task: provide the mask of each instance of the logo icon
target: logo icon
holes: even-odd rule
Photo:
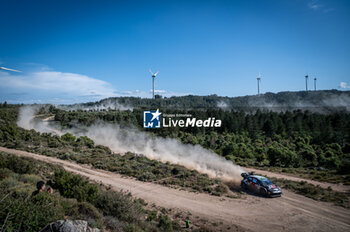
[[[155,110],[157,111],[144,111],[143,116],[143,127],[146,128],[160,128],[161,126],[161,112],[160,114],[159,109]]]

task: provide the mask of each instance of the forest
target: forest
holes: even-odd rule
[[[335,170],[342,174],[349,174],[350,166],[350,113],[344,112],[337,112],[330,114],[323,114],[300,110],[281,112],[265,112],[258,110],[253,114],[233,110],[227,111],[219,109],[193,110],[188,111],[192,116],[201,119],[205,119],[209,117],[214,117],[222,120],[222,127],[218,128],[193,127],[183,128],[163,128],[155,130],[142,128],[142,110],[137,109],[124,111],[74,111],[70,112],[51,107],[50,112],[55,114],[55,118],[63,127],[68,128],[74,127],[76,123],[88,126],[100,120],[126,127],[136,127],[159,136],[175,138],[184,143],[197,144],[212,150],[237,164],[256,166],[301,167],[309,168],[316,167]],[[162,113],[172,114],[183,112],[178,110],[166,110]]]
[[[127,109],[97,108],[92,107],[84,109],[47,105],[37,105],[39,118],[52,116],[56,124],[66,129],[78,127],[83,128],[101,122],[114,124],[126,129],[133,128],[157,136],[174,138],[186,144],[198,144],[239,165],[299,174],[311,179],[336,183],[350,184],[350,113],[346,109],[337,107],[326,112],[302,109],[282,110],[270,110],[255,108],[251,110],[214,107],[217,103],[217,96],[200,97],[195,95],[174,99],[173,105],[182,106],[191,103],[191,107],[185,110],[176,107],[160,108],[163,114],[185,113],[202,120],[212,117],[223,120],[220,128],[207,128],[203,127],[143,129],[143,111],[147,109],[144,104],[150,99],[141,99],[138,107]],[[180,230],[179,223],[168,216],[166,210],[162,212],[145,209],[144,202],[123,193],[115,193],[56,167],[22,158],[16,158],[1,152],[0,161],[0,200],[0,207],[16,206],[0,213],[1,222],[7,220],[6,231],[24,229],[28,231],[36,231],[47,223],[63,217],[75,219],[80,218],[86,219],[90,226],[99,228],[120,229],[124,231],[134,231],[141,228],[145,231],[167,231]],[[141,155],[130,153],[122,155],[113,153],[108,147],[95,144],[91,139],[85,136],[77,137],[68,133],[61,136],[24,129],[16,125],[21,105],[14,105],[5,103],[0,104],[0,146],[22,150],[73,161],[83,164],[133,177],[141,181],[152,182],[170,187],[217,196],[236,198],[241,197],[242,192],[234,188],[229,184],[182,166],[149,159]],[[328,201],[344,207],[349,207],[349,201],[346,194],[304,183],[274,179],[272,180],[284,188],[317,200]],[[34,184],[39,178],[44,178],[56,191],[55,199],[48,195],[44,195],[39,199],[28,199],[28,194],[35,189]],[[45,215],[41,214],[42,210],[48,203],[55,206]],[[67,192],[65,186],[78,183],[79,187]],[[116,208],[126,207],[122,214]],[[274,101],[283,101],[275,95]],[[166,100],[159,97],[154,102]],[[117,98],[119,105],[123,98]],[[21,215],[29,219],[22,220]]]
[[[64,128],[73,128],[77,126],[89,126],[100,121],[118,125],[125,128],[136,128],[158,136],[174,138],[189,144],[198,144],[213,151],[237,164],[245,166],[295,168],[316,168],[320,170],[327,170],[339,174],[346,174],[346,182],[348,182],[350,166],[350,112],[343,108],[327,108],[334,110],[325,112],[317,112],[310,110],[297,109],[282,111],[275,111],[263,109],[257,109],[249,112],[237,109],[222,109],[216,104],[227,97],[209,96],[190,96],[153,99],[154,104],[162,103],[168,106],[160,109],[163,114],[187,113],[198,119],[205,119],[212,117],[222,120],[222,126],[218,128],[210,128],[200,127],[147,129],[143,129],[143,110],[152,108],[146,105],[151,103],[152,99],[127,98],[123,97],[115,99],[114,105],[129,105],[136,108],[123,110],[108,108],[93,108],[105,103],[112,104],[111,99],[105,99],[95,103],[86,103],[80,106],[91,107],[84,109],[80,109],[75,105],[71,105],[64,109],[59,106],[43,105],[38,114],[49,114],[54,115],[54,120]],[[326,99],[331,100],[336,96],[339,102],[346,105],[347,99],[350,95],[350,91],[344,91],[328,90],[330,91],[288,92],[273,94],[268,93],[261,96],[270,101],[293,106],[299,101],[313,103],[319,100],[321,106]],[[19,105],[8,105],[0,104],[2,114],[7,113],[8,120],[1,117],[6,125],[0,133],[0,140],[5,141],[7,126],[16,130],[16,122]],[[258,95],[242,97],[226,98],[231,102],[240,102],[242,106]],[[178,110],[176,106],[187,107]]]
[[[62,106],[68,109],[92,109],[103,108],[120,109],[143,108],[148,109],[150,108],[188,110],[197,109],[205,110],[215,108],[219,108],[227,110],[231,109],[248,112],[254,112],[258,109],[266,111],[292,111],[296,109],[305,110],[322,113],[331,113],[335,111],[344,111],[349,110],[350,98],[350,91],[326,90],[312,91],[284,92],[274,93],[268,92],[264,94],[234,97],[227,97],[214,95],[202,96],[189,95],[185,96],[162,97],[161,95],[156,95],[154,99],[135,97],[114,97],[103,99],[97,102],[92,102],[75,104],[68,106]]]

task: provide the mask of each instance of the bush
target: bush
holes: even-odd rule
[[[61,205],[64,211],[64,214],[73,218],[77,216],[78,214],[78,201],[76,199],[72,198],[66,198],[62,197],[61,200]]]
[[[29,160],[21,158],[15,156],[11,156],[4,154],[6,153],[1,153],[0,158],[0,168],[6,168],[11,170],[16,173],[21,174],[26,174],[26,173],[30,174],[35,173],[36,168],[33,162],[30,162]]]
[[[328,202],[332,202],[337,205],[347,208],[350,208],[350,202],[348,197],[346,193],[343,193],[334,191],[330,188],[326,189],[308,183],[304,181],[299,182],[282,179],[274,178],[270,178],[272,182],[276,183],[278,185],[282,188],[284,188],[288,189],[297,193],[313,199],[316,200]]]
[[[75,142],[76,138],[75,136],[69,133],[67,133],[63,135],[62,134],[61,139],[69,143],[71,143]]]
[[[94,141],[89,138],[86,136],[82,136],[78,138],[76,142],[76,145],[77,147],[82,146],[87,146],[89,148],[93,148],[94,146]]]
[[[53,180],[47,183],[54,188],[58,189],[61,195],[68,198],[76,198],[79,202],[86,201],[92,203],[96,201],[98,194],[98,189],[96,185],[91,184],[80,176],[72,174],[63,170],[58,170],[60,171],[55,172]]]
[[[47,183],[56,189],[54,194],[50,194],[45,191],[31,197],[32,192],[36,189],[35,185],[38,180],[42,180],[41,176],[30,174],[19,174],[14,172],[9,169],[0,167],[0,225],[3,231],[38,231],[51,222],[66,218],[86,220],[91,227],[96,227],[113,231],[158,231],[154,222],[145,221],[145,213],[140,203],[141,201],[132,199],[131,194],[126,194],[122,192],[116,192],[100,190],[97,184],[91,184],[80,176],[72,174],[61,169],[56,168],[50,165],[24,158],[13,158],[11,154],[1,153],[0,160],[0,165],[5,165],[5,163],[18,164],[24,163],[37,168],[34,170],[41,170],[39,174],[53,179]],[[24,169],[17,168],[18,172],[23,172]],[[6,218],[6,225],[3,224]],[[105,228],[102,227],[105,222]]]
[[[172,222],[168,216],[166,215],[160,215],[158,219],[159,219],[158,227],[162,229],[162,231],[171,232],[173,231]]]
[[[125,223],[122,222],[117,219],[117,218],[109,216],[107,216],[103,218],[104,222],[104,224],[106,228],[107,229],[111,231],[123,231],[124,226],[125,228]]]
[[[130,222],[134,222],[140,220],[141,216],[143,215],[143,211],[142,207],[134,202],[130,195],[126,195],[121,192],[101,191],[99,195],[95,205],[98,208],[102,211],[104,215],[109,215],[117,218],[122,221]]]
[[[43,179],[39,176],[31,174],[24,174],[20,176],[19,180],[25,183],[29,183],[35,185],[37,182],[42,180]]]
[[[0,182],[0,189],[5,190],[3,191],[7,191],[9,192],[14,190],[20,186],[20,183],[15,177],[11,176],[12,177],[8,177],[4,179]]]
[[[0,211],[0,221],[4,222],[5,218],[9,216],[3,231],[27,231],[25,232],[37,231],[44,226],[49,223],[63,218],[64,214],[63,210],[59,203],[59,201],[56,196],[43,192],[30,199],[26,200],[20,198],[16,198],[13,194],[9,197],[7,197],[1,202],[0,207],[5,210]],[[4,196],[0,194],[1,198]]]
[[[15,173],[10,170],[6,168],[0,168],[0,180],[2,180],[8,177],[15,175]]]
[[[275,147],[270,147],[267,152],[271,167],[272,166],[292,167],[299,167],[301,161],[299,156],[294,152],[285,147],[281,148]]]
[[[228,188],[227,185],[223,184],[224,183],[219,183],[214,189],[215,193],[216,192],[220,195],[224,193],[227,193],[228,192]]]
[[[78,208],[78,213],[76,217],[76,219],[82,219],[87,220],[90,226],[93,227],[102,228],[103,222],[101,213],[91,204],[87,202],[81,202],[77,204]]]

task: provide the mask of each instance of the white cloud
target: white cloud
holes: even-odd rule
[[[165,90],[159,90],[155,89],[155,93],[159,94],[163,94],[168,92]],[[152,90],[149,91],[152,92]]]
[[[340,87],[342,89],[350,89],[350,85],[349,85],[345,82],[340,82],[339,88]]]
[[[136,90],[132,90],[130,91],[124,91],[118,92],[120,95],[125,96],[132,96],[144,98],[148,98],[152,97],[152,94],[153,90],[146,91]],[[191,94],[192,93],[186,93],[170,91],[165,90],[155,89],[155,94],[158,94],[164,97],[181,96],[183,96]]]
[[[323,7],[323,5],[318,3],[320,2],[317,0],[313,0],[309,2],[308,5],[309,8],[315,10],[317,10]]]
[[[308,4],[308,8],[311,9],[315,11],[321,11],[325,13],[332,12],[330,11],[334,11],[334,8],[329,8],[319,2],[319,0],[311,0]]]
[[[169,91],[165,90],[155,89],[155,94],[158,94],[164,97],[179,96],[183,96],[191,94],[192,93],[184,93]],[[151,93],[154,91],[152,90],[148,91]]]
[[[119,91],[109,83],[105,81],[84,75],[73,73],[69,73],[54,71],[46,68],[39,71],[31,72],[15,73],[0,71],[0,99],[15,103],[37,103],[41,102],[46,103],[60,104],[77,103],[91,101],[96,101],[105,98],[123,96],[134,96],[144,98],[148,98],[152,96],[150,92],[138,90],[124,91]],[[163,90],[156,90],[155,92],[164,96],[170,96],[187,95],[182,93],[171,92]]]
[[[84,96],[97,95],[106,97],[109,96],[114,96],[115,89],[111,85],[104,81],[79,74],[58,72],[54,71],[45,71],[39,72],[30,73],[23,75],[15,75],[4,72],[0,72],[0,80],[2,86],[18,90],[33,91],[33,90],[50,92],[55,93],[63,93],[68,94],[72,96]]]

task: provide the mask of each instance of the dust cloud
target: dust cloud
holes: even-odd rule
[[[95,144],[107,146],[115,153],[122,153],[130,152],[146,156],[147,158],[164,162],[168,162],[174,164],[178,164],[192,170],[196,170],[201,173],[207,174],[211,177],[220,178],[225,181],[229,181],[237,183],[241,180],[240,174],[245,170],[241,167],[236,165],[213,152],[204,148],[199,145],[183,144],[178,140],[169,138],[155,137],[148,133],[140,131],[135,128],[122,128],[116,125],[109,124],[104,122],[98,122],[87,128],[83,129],[78,125],[74,129],[64,130],[58,129],[57,125],[36,118],[35,115],[39,108],[30,106],[25,106],[20,109],[18,126],[28,130],[33,129],[40,132],[53,133],[60,135],[68,132],[77,136],[87,136],[93,140]]]
[[[121,110],[119,111],[133,110],[133,107],[119,103],[118,101],[110,99],[109,99],[94,103],[88,104],[90,103],[84,103],[68,105],[57,105],[56,107],[63,110],[78,111],[76,110],[91,111],[98,111],[107,110],[105,111],[114,110]]]

